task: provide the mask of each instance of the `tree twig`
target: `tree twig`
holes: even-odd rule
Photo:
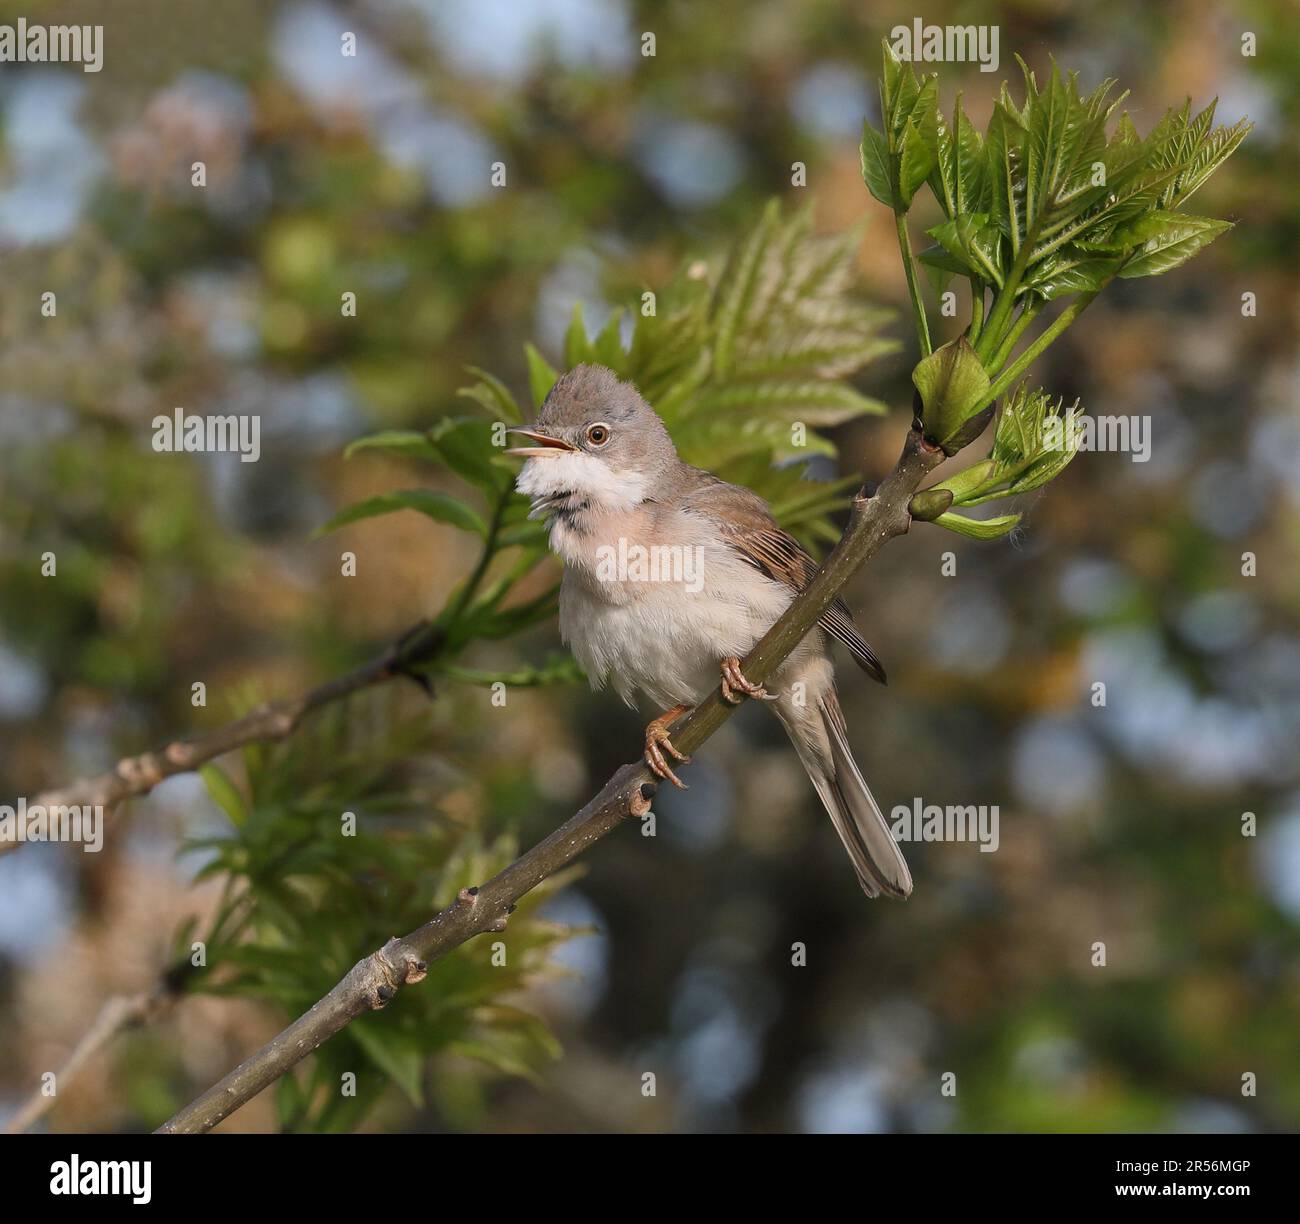
[[[123,758],[110,770],[39,794],[29,803],[49,807],[64,805],[110,808],[126,799],[147,794],[168,777],[195,770],[207,762],[250,743],[278,741],[292,733],[306,715],[326,705],[402,675],[421,680],[406,669],[436,653],[442,633],[432,622],[422,622],[376,659],[293,698],[263,704],[237,720],[193,739],[176,741],[159,750]],[[20,841],[0,842],[0,856],[26,843]]]
[[[114,996],[106,1000],[95,1019],[55,1075],[56,1092],[62,1093],[89,1061],[125,1030],[154,1019],[172,1005],[180,995],[178,975],[165,974],[153,988],[128,996]],[[6,1124],[5,1134],[20,1134],[36,1123],[56,1102],[56,1095],[47,1095],[38,1089],[19,1108]]]
[[[582,810],[477,890],[464,890],[452,905],[410,935],[392,938],[384,947],[358,962],[333,989],[285,1030],[158,1129],[160,1133],[201,1133],[209,1130],[271,1084],[358,1016],[386,1005],[402,986],[422,980],[430,963],[481,932],[503,930],[515,902],[629,817],[639,818],[647,812],[657,784],[643,761],[622,766]],[[811,581],[752,650],[743,663],[744,673],[755,683],[763,683],[812,628],[851,575],[893,537],[907,532],[910,522],[908,502],[926,475],[945,458],[942,451],[927,444],[913,427],[898,462],[873,497],[858,493],[844,534]],[[684,752],[696,751],[734,711],[717,689],[672,732],[675,745]]]

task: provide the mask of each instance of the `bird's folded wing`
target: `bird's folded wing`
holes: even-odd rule
[[[751,491],[710,477],[684,500],[683,509],[709,518],[718,524],[729,544],[749,563],[772,579],[798,592],[807,586],[816,572],[817,564],[802,546],[776,523],[764,501]],[[819,625],[846,648],[861,668],[882,683],[886,683],[886,676],[880,660],[856,630],[847,604],[838,596],[819,620]]]

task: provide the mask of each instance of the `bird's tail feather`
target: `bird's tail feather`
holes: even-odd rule
[[[863,891],[871,898],[884,894],[901,899],[909,896],[913,888],[910,872],[884,817],[855,762],[848,744],[846,723],[834,688],[829,688],[816,702],[816,717],[808,710],[802,719],[790,718],[790,712],[777,708],[799,756],[848,853]]]

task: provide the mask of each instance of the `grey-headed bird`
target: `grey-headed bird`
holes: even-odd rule
[[[655,775],[682,787],[667,758],[688,761],[671,743],[670,727],[720,684],[724,698],[735,704],[745,696],[770,701],[840,836],[866,895],[906,898],[913,887],[909,870],[851,753],[828,648],[831,637],[843,645],[862,669],[884,684],[883,667],[853,625],[848,607],[838,598],[770,679],[772,692],[745,679],[739,664],[815,573],[816,564],[796,540],[780,528],[760,496],[681,461],[663,422],[635,388],[601,365],[580,365],[557,379],[531,429],[514,429],[531,443],[506,452],[526,458],[515,487],[532,499],[532,514],[548,520],[550,545],[565,563],[558,605],[561,635],[597,689],[608,683],[631,705],[638,694],[664,712],[647,724],[645,758]]]

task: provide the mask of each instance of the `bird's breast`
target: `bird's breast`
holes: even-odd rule
[[[639,690],[657,707],[696,703],[717,684],[719,660],[746,654],[789,602],[790,592],[754,570],[714,534],[683,515],[683,522],[664,524],[661,518],[654,534],[623,530],[589,532],[578,538],[552,531],[552,541],[566,561],[560,597],[560,632],[595,685],[610,683],[628,700]]]

